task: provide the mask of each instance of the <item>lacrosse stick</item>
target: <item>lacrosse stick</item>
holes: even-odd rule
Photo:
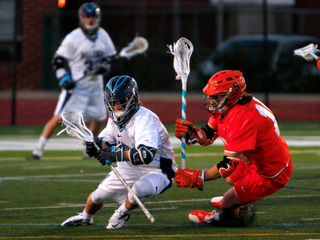
[[[317,48],[318,47],[317,44],[314,44],[312,43],[304,47],[294,50],[294,55],[300,56],[304,58],[304,59],[308,61],[312,61],[314,59],[318,60],[318,56],[315,54],[318,52],[320,52]]]
[[[79,139],[80,139],[86,142],[92,142],[99,151],[100,149],[98,146],[94,141],[94,137],[92,133],[86,126],[82,115],[79,111],[75,110],[65,110],[62,114],[62,123],[67,127],[60,132],[56,135],[59,135],[65,131],[69,134],[69,136]],[[151,222],[153,223],[155,220],[153,217],[140,200],[134,193],[119,173],[115,167],[111,164],[107,164],[115,174],[120,181],[127,190],[133,197],[134,199],[140,207]]]
[[[177,42],[172,45],[168,46],[172,55],[174,55],[173,65],[174,67],[175,72],[177,73],[176,80],[181,80],[182,82],[182,120],[185,121],[186,119],[186,99],[187,85],[187,81],[190,71],[190,61],[191,55],[193,51],[193,45],[188,39],[184,38],[180,38]],[[181,168],[184,169],[185,167],[185,152],[186,146],[185,141],[186,143],[185,137],[182,138],[181,153]]]
[[[111,61],[115,59],[122,58],[126,58],[130,59],[130,58],[146,52],[148,48],[149,44],[147,40],[144,38],[140,36],[136,36],[132,41],[133,42],[128,43],[128,46],[124,47],[120,52],[120,53],[113,57],[112,57]],[[88,73],[76,81],[81,81],[96,74],[97,69],[95,69],[88,72]]]

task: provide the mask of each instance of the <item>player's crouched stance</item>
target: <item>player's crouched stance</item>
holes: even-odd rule
[[[110,79],[106,86],[105,95],[105,102],[107,106],[110,118],[106,127],[95,141],[102,150],[97,150],[93,143],[86,143],[86,151],[88,155],[96,157],[102,165],[111,164],[113,161],[118,163],[116,168],[125,181],[142,203],[148,197],[155,196],[162,193],[171,187],[175,172],[178,168],[174,159],[174,155],[169,138],[168,132],[154,113],[140,105],[137,82],[131,77],[127,76],[118,76]],[[123,227],[124,223],[130,218],[131,211],[138,206],[133,197],[128,193],[126,189],[113,172],[111,172],[102,181],[96,190],[89,195],[83,212],[64,221],[61,226],[92,225],[95,213],[103,207],[104,202],[111,198],[121,204],[106,224],[106,229],[117,229]]]
[[[178,138],[185,137],[187,144],[198,144],[205,146],[213,143],[217,137],[221,137],[225,145],[224,150],[224,156],[221,162],[207,170],[179,169],[176,173],[176,182],[178,187],[196,187],[203,191],[203,182],[223,177],[232,187],[221,197],[216,197],[211,200],[212,205],[221,211],[206,212],[200,210],[189,212],[189,219],[198,224],[217,223],[227,226],[236,224],[242,215],[249,212],[253,202],[270,195],[284,187],[292,175],[292,162],[287,145],[281,136],[277,122],[272,112],[257,99],[246,93],[246,84],[241,72],[237,71],[226,70],[217,73],[211,77],[203,90],[204,94],[204,105],[210,115],[208,123],[200,129],[187,121],[177,120],[175,134]]]

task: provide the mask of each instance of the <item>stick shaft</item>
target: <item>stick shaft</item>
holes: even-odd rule
[[[186,98],[187,86],[187,82],[182,81],[182,120],[185,121],[186,119]],[[185,137],[182,138],[181,149],[181,168],[184,169],[185,167],[185,162],[186,146],[186,142]]]

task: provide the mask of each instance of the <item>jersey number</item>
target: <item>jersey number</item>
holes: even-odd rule
[[[280,131],[276,120],[273,114],[264,106],[262,106],[257,104],[255,105],[260,114],[265,117],[269,117],[274,123],[275,131],[278,136],[280,136]]]
[[[95,61],[91,60],[86,60],[84,63],[86,67],[84,71],[84,76],[89,72],[93,70],[100,62],[101,60],[99,59]]]

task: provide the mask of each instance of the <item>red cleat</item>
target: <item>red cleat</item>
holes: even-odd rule
[[[209,213],[204,211],[198,210],[197,210],[189,213],[189,219],[194,222],[196,223],[207,224],[211,223],[213,221],[213,217],[216,213],[215,209],[213,212]]]
[[[219,209],[221,208],[222,200],[223,202],[223,197],[221,196],[219,197],[214,197],[211,199],[211,203],[215,208]]]

